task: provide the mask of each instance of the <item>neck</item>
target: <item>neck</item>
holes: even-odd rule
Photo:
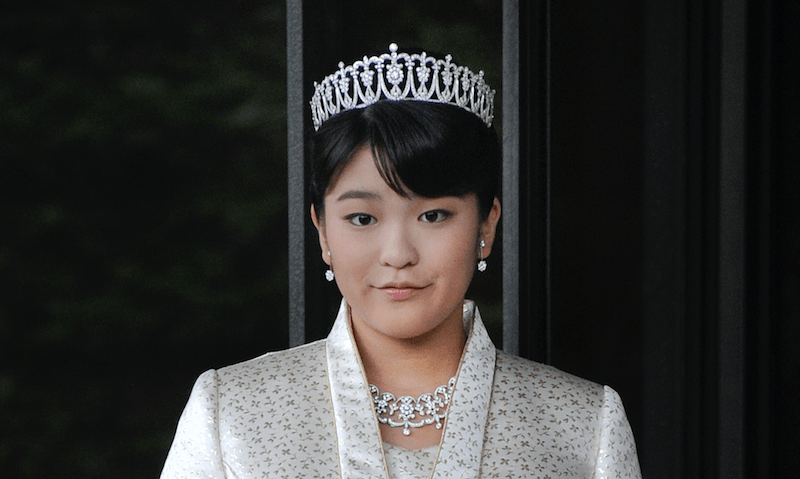
[[[436,387],[447,383],[457,372],[465,342],[463,329],[461,308],[459,306],[439,327],[420,337],[406,339],[388,338],[362,325],[353,324],[353,332],[364,367],[368,382],[375,385],[383,391],[391,392],[397,396],[406,395],[417,397],[424,393],[432,393]]]

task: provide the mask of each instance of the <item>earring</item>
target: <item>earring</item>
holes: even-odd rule
[[[324,272],[325,278],[328,282],[332,282],[334,279],[334,273],[332,270],[332,266],[331,266]],[[331,256],[331,252],[329,250],[327,253],[329,257]]]
[[[484,240],[480,240],[480,259],[477,266],[479,272],[483,272],[486,270],[487,266],[487,262],[484,260],[483,251],[485,244]]]

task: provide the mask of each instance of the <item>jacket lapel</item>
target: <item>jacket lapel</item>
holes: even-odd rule
[[[350,328],[346,304],[343,299],[336,321],[327,339],[327,358],[332,402],[335,422],[339,456],[339,464],[342,478],[388,478],[379,429],[366,379]]]
[[[439,455],[434,470],[433,478],[480,478],[480,468],[484,437],[484,431],[487,423],[495,366],[496,350],[483,324],[477,309],[471,301],[466,301],[464,305],[464,316],[465,324],[471,323],[470,333],[460,365],[455,389],[448,410],[447,420]]]
[[[333,411],[336,427],[340,471],[343,478],[388,478],[379,428],[365,375],[350,327],[346,304],[343,300],[336,320],[327,341],[326,350]],[[437,460],[434,467],[432,478],[476,478],[480,476],[481,457],[495,368],[496,350],[483,324],[477,309],[471,301],[465,301],[463,315],[465,328],[470,332],[459,367],[456,384],[450,404]]]

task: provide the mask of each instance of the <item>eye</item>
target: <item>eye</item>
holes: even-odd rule
[[[353,214],[346,217],[347,220],[352,224],[356,226],[368,226],[372,224],[376,221],[374,217],[370,215],[361,213],[356,213],[358,214]]]
[[[451,214],[449,212],[441,210],[434,210],[423,213],[419,218],[421,221],[431,223],[437,223],[443,221],[448,218]]]

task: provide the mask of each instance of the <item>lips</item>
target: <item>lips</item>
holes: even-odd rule
[[[379,288],[382,292],[392,299],[395,300],[404,300],[409,298],[419,291],[424,288],[407,285],[387,285]]]
[[[394,299],[398,300],[407,299],[412,293],[416,289],[410,288],[399,288],[401,289],[393,288],[383,288],[382,290],[389,296]]]

